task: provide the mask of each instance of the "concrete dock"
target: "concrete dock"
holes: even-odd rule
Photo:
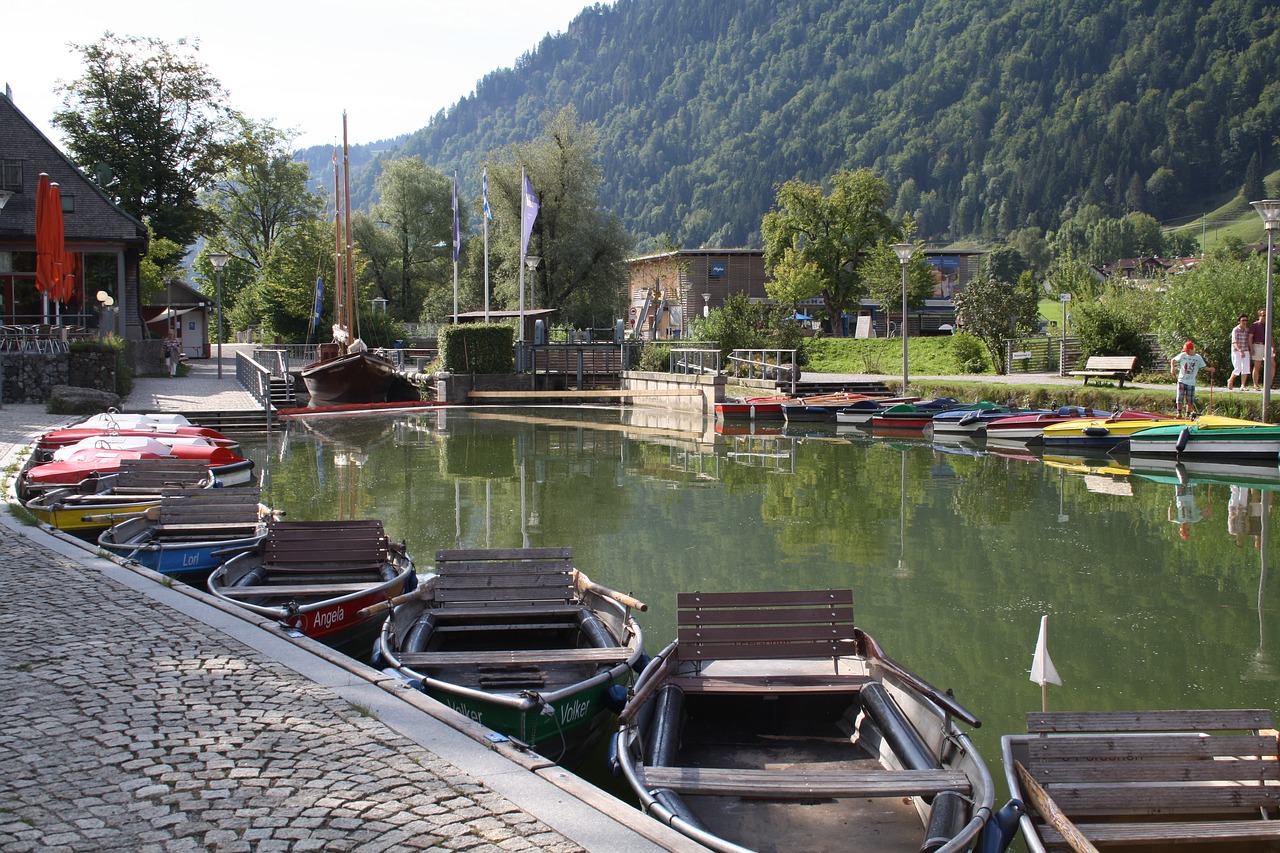
[[[92,546],[5,514],[0,531],[0,595],[5,603],[0,635],[0,849],[7,851],[525,851],[610,851],[703,850],[628,805],[536,755],[487,739],[488,733],[418,692],[317,642],[287,637],[274,624],[226,606],[200,590],[100,557]],[[210,362],[196,362],[185,378],[139,378],[126,404],[130,411],[182,411],[254,408],[257,404],[234,383],[234,350],[229,347],[222,380]],[[70,419],[27,404],[0,407],[0,462],[11,476],[35,436]]]

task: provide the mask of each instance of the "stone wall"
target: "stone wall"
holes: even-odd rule
[[[20,353],[5,353],[0,359],[3,366],[3,403],[46,403],[50,398],[55,385],[69,385],[116,392],[116,370],[114,353],[85,352],[55,353],[24,352]]]

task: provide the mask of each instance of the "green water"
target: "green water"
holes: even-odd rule
[[[1041,688],[1027,678],[1041,616],[1049,613],[1049,651],[1064,684],[1046,688],[1050,710],[1278,707],[1280,587],[1271,499],[1280,479],[1273,467],[1261,477],[1268,488],[1237,491],[1235,511],[1230,484],[1126,474],[1101,459],[1059,468],[1037,457],[1002,456],[990,448],[882,440],[814,425],[791,434],[721,435],[710,425],[667,422],[662,416],[602,410],[439,410],[418,414],[333,417],[291,424],[287,432],[244,442],[247,451],[267,472],[263,499],[295,519],[381,518],[392,538],[405,540],[421,571],[429,568],[436,548],[572,545],[578,567],[597,582],[632,593],[651,606],[639,617],[651,652],[672,639],[675,593],[693,590],[753,590],[852,587],[858,624],[874,635],[890,655],[955,696],[985,722],[973,735],[998,780],[1000,734],[1025,731],[1024,713],[1041,707]]]

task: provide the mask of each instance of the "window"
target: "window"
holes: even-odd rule
[[[64,213],[75,213],[75,196],[68,194],[61,194],[60,196],[61,206]]]
[[[17,159],[0,159],[0,189],[6,189],[21,193],[23,189],[23,176],[22,161]]]

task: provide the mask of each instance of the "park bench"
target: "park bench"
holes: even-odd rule
[[[1089,378],[1100,378],[1117,380],[1121,389],[1125,380],[1131,378],[1136,366],[1137,356],[1090,356],[1083,369],[1070,371],[1070,375],[1083,377],[1083,384],[1087,385]]]

